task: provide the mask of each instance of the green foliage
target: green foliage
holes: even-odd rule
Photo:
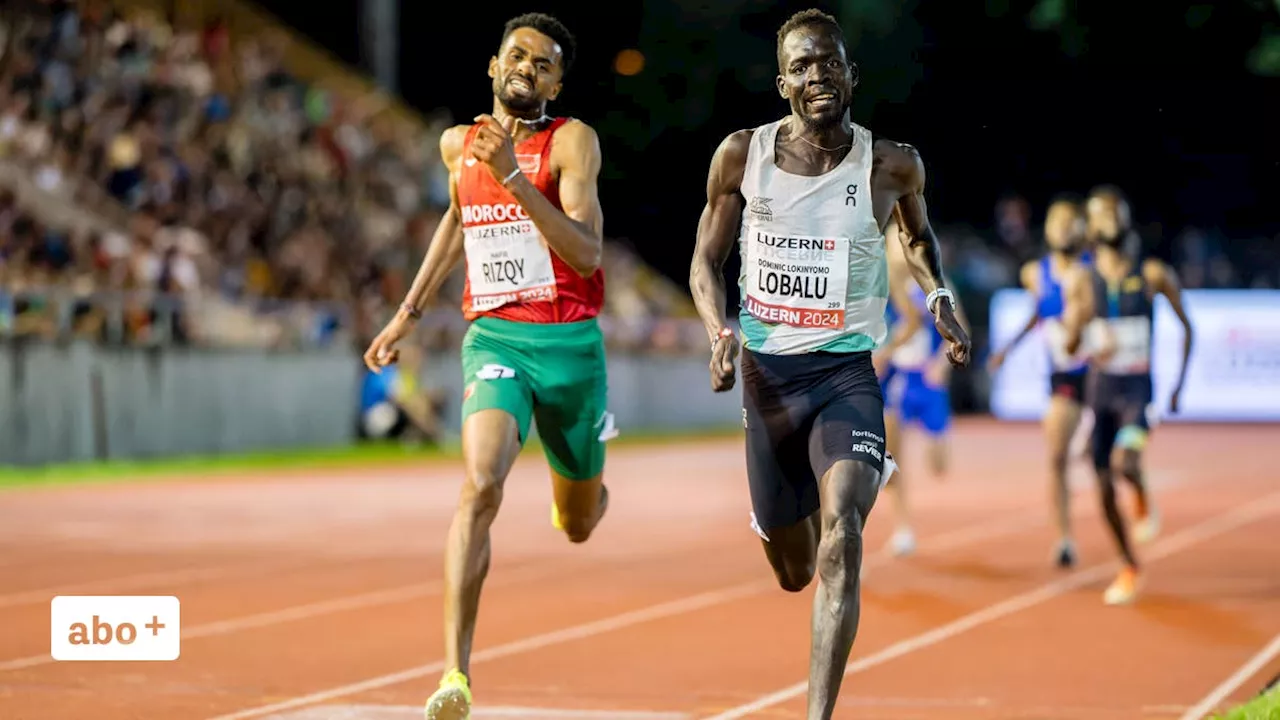
[[[1189,7],[1185,14],[1185,22],[1188,27],[1194,29],[1200,29],[1207,23],[1211,16],[1213,11],[1213,6],[1209,4],[1197,4]]]
[[[1076,4],[1067,0],[1037,0],[1026,16],[1027,25],[1036,31],[1057,33],[1063,52],[1070,56],[1079,56],[1087,50],[1087,27],[1079,23],[1075,14]],[[1251,74],[1280,78],[1280,32],[1271,26],[1262,35],[1257,44],[1248,54],[1245,63]],[[1201,1],[1187,4],[1182,12],[1185,25],[1196,32],[1207,29],[1214,12],[1214,4]],[[1259,22],[1280,10],[1280,0],[1237,0],[1260,14]],[[985,0],[988,17],[997,17],[1009,8],[1009,0]]]
[[[1212,720],[1280,720],[1280,687],[1272,687],[1272,688],[1245,704],[1232,709],[1221,715],[1213,716]]]
[[[1057,31],[1062,51],[1068,56],[1077,57],[1087,52],[1087,28],[1078,22],[1075,13],[1075,4],[1062,0],[1039,0],[1027,16],[1027,24],[1034,30],[1045,32]]]
[[[1029,24],[1033,29],[1040,30],[1062,29],[1067,18],[1067,9],[1065,0],[1039,0],[1030,13],[1028,19]]]
[[[1247,60],[1247,66],[1252,73],[1263,76],[1280,77],[1280,32],[1270,28],[1264,35],[1250,53]]]

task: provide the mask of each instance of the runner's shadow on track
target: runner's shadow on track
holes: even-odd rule
[[[1229,645],[1244,645],[1251,646],[1264,641],[1271,635],[1271,630],[1256,627],[1240,618],[1235,614],[1215,607],[1209,602],[1203,602],[1168,593],[1147,592],[1140,595],[1131,609],[1144,618],[1205,643]]]
[[[972,559],[950,560],[918,556],[904,560],[910,564],[917,567],[942,574],[962,577],[975,580],[998,581],[1013,581],[1024,580],[1028,578],[1028,572],[1024,570],[996,567]]]
[[[955,601],[952,596],[945,593],[936,593],[913,589],[906,589],[885,591],[872,588],[864,584],[862,590],[862,598],[864,606],[874,606],[896,615],[907,615],[933,622],[964,615],[974,610],[973,606]]]

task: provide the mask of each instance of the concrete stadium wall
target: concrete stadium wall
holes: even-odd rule
[[[8,344],[0,349],[0,464],[29,466],[48,463],[201,454],[228,454],[262,450],[347,445],[355,442],[358,404],[363,367],[357,354],[346,351],[280,352],[167,348],[154,350],[106,348],[72,342],[64,345]],[[740,421],[740,389],[718,395],[711,393],[704,358],[612,355],[610,362],[610,405],[621,431],[644,429],[693,429],[722,426]],[[429,355],[423,381],[447,393],[446,426],[458,432],[462,381],[457,354]]]
[[[8,346],[0,354],[0,461],[15,465],[197,454],[219,454],[294,447],[337,445],[352,442],[355,402],[358,397],[359,369],[348,354],[339,352],[277,353],[246,351],[108,349],[84,344]]]

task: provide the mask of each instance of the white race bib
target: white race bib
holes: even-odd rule
[[[490,310],[512,302],[540,302],[553,301],[557,295],[556,280],[549,249],[531,220],[518,220],[509,222],[464,228],[465,245],[472,309],[478,312]]]
[[[1146,372],[1150,368],[1151,336],[1150,320],[1145,317],[1123,317],[1107,319],[1115,346],[1115,352],[1106,364],[1106,371],[1115,374],[1125,374]]]
[[[746,238],[746,291],[743,303],[747,312],[762,322],[804,328],[841,329],[845,327],[846,300],[849,271],[849,238],[824,238],[779,236],[754,228],[748,228]]]

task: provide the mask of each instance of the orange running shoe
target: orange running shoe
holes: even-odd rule
[[[1104,602],[1108,605],[1124,605],[1133,602],[1137,595],[1140,583],[1140,576],[1137,568],[1125,567],[1107,589],[1104,595]]]

